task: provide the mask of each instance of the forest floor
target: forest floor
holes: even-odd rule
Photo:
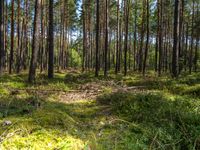
[[[27,83],[27,73],[23,73],[19,75],[5,75],[0,78],[0,149],[13,150],[19,149],[54,150],[58,149],[85,150],[109,150],[113,149],[120,150],[124,149],[128,150],[153,149],[200,149],[200,73],[189,75],[184,74],[178,79],[172,79],[166,75],[162,77],[156,77],[151,71],[145,78],[138,74],[131,74],[126,77],[112,74],[106,78],[102,76],[96,79],[92,73],[88,73],[82,74],[77,71],[64,72],[56,73],[55,78],[50,80],[43,74],[38,75],[37,82],[33,85]]]

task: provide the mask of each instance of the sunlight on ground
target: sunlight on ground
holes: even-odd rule
[[[200,133],[199,125],[200,119],[200,85],[200,81],[199,74],[180,78],[178,81],[165,78],[156,78],[152,75],[143,79],[138,75],[134,75],[126,77],[112,75],[107,78],[95,78],[89,74],[72,74],[56,74],[55,79],[49,80],[43,75],[39,75],[36,85],[31,85],[26,83],[27,74],[7,76],[7,75],[0,79],[0,149],[14,150],[15,149],[68,149],[76,150],[83,149],[139,149],[178,149],[187,147],[189,149],[200,147],[200,141],[199,137]],[[76,95],[72,102],[68,97],[70,92],[72,97]],[[81,99],[76,99],[79,93]]]

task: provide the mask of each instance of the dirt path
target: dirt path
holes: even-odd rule
[[[74,90],[66,92],[60,93],[59,97],[59,101],[66,103],[71,103],[84,100],[86,101],[90,100],[94,100],[99,96],[106,93],[107,92],[113,93],[118,92],[140,92],[145,90],[145,87],[141,86],[138,86],[128,87],[124,85],[124,86],[113,85],[109,84],[105,85],[102,83],[90,82],[92,83],[83,84],[85,85],[80,85],[77,90]]]
[[[112,80],[108,81],[104,81],[100,80],[102,81],[95,81],[82,84],[78,84],[77,87],[74,88],[66,91],[61,89],[50,89],[32,88],[26,88],[22,89],[10,88],[9,86],[5,86],[10,92],[11,95],[18,95],[25,92],[31,95],[35,95],[40,98],[45,99],[51,95],[55,95],[58,96],[58,101],[66,103],[73,103],[79,101],[87,101],[94,100],[99,96],[106,93],[125,92],[140,92],[146,90],[145,87],[141,86],[135,86],[129,87],[126,85],[122,83],[116,83],[116,82]]]

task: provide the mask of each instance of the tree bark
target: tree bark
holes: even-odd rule
[[[142,17],[141,33],[140,45],[139,56],[139,63],[138,61],[139,65],[139,71],[142,72],[143,62],[143,49],[144,35],[145,31],[144,27],[145,21],[145,0],[143,0],[143,4]]]
[[[13,55],[14,51],[14,0],[12,0],[12,6],[11,21],[11,42],[10,55],[10,59],[9,70],[9,74],[13,73],[12,72],[13,66],[14,57],[13,59],[14,53]]]
[[[32,54],[31,59],[29,72],[29,76],[28,81],[31,83],[35,81],[36,75],[37,60],[37,56],[39,47],[39,32],[40,18],[40,14],[41,0],[36,0],[35,3],[35,7],[34,24],[33,33],[32,50]]]
[[[159,55],[158,70],[158,75],[160,76],[162,71],[162,67],[163,55],[163,36],[162,38],[163,34],[162,25],[163,15],[162,17],[163,13],[162,14],[163,9],[162,11],[163,1],[161,0],[159,0],[158,4],[159,14],[158,13],[159,17],[159,22],[158,29],[159,27],[158,31],[159,29],[158,41]]]
[[[16,70],[17,75],[20,71],[21,59],[20,52],[21,54],[20,50],[21,52],[20,46],[21,48],[20,44],[20,41],[23,39],[20,39],[22,32],[20,34],[20,29],[21,21],[20,16],[21,18],[21,9],[20,11],[21,7],[20,9],[21,1],[19,0],[16,2],[18,3],[17,12],[17,54],[16,58],[17,56],[16,69]]]
[[[128,35],[129,21],[129,0],[127,0],[125,4],[125,34],[124,49],[124,74],[126,77],[127,73],[127,57],[128,43]]]
[[[104,61],[104,76],[107,76],[108,64],[107,62],[108,58],[108,0],[105,0],[105,10],[106,8],[105,13],[105,46]]]
[[[3,71],[3,66],[4,58],[3,54],[4,56],[4,20],[3,22],[4,18],[3,20],[4,14],[4,10],[3,12],[4,8],[4,1],[0,1],[0,75],[1,75]]]
[[[96,59],[95,72],[95,76],[98,77],[99,73],[99,0],[96,0]]]
[[[179,38],[178,40],[179,34],[178,30],[179,28],[179,0],[175,0],[174,15],[174,26],[173,41],[174,39],[173,44],[173,49],[172,64],[172,77],[178,77],[178,50]]]
[[[54,22],[53,15],[53,0],[49,0],[49,32],[48,39],[49,53],[48,68],[48,78],[53,78],[54,76],[54,29],[53,20]]]
[[[146,17],[147,21],[146,28],[147,31],[146,38],[145,53],[144,57],[143,70],[143,77],[145,74],[146,68],[146,64],[148,52],[149,44],[149,0],[146,1],[147,9],[146,7],[147,11],[147,17],[146,15],[147,19]]]

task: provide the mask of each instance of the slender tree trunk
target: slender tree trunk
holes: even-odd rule
[[[54,76],[54,29],[53,20],[54,22],[53,15],[53,0],[49,0],[49,34],[48,39],[49,53],[48,68],[48,78],[53,78]]]
[[[116,59],[115,62],[116,60],[115,65],[115,74],[119,73],[118,72],[118,68],[119,60],[118,62],[119,58],[119,0],[117,2],[117,23],[116,38],[116,55],[115,53],[116,57]]]
[[[83,9],[83,47],[82,62],[82,70],[84,73],[85,69],[85,63],[86,65],[85,57],[86,49],[87,43],[86,45],[87,40],[86,37],[87,39],[86,30],[86,11],[85,6],[86,8],[85,4],[86,6],[85,1],[86,0],[83,0],[82,3],[83,7],[82,5]]]
[[[128,25],[129,21],[129,0],[127,0],[125,4],[125,11],[124,9],[125,13],[125,34],[124,49],[124,74],[126,77],[127,73],[127,57],[128,43],[128,33],[129,23]]]
[[[178,74],[180,74],[183,68],[183,65],[181,59],[182,61],[183,55],[183,44],[184,40],[183,42],[184,37],[183,26],[184,28],[183,24],[184,18],[184,0],[179,0],[179,12],[180,10],[179,15],[179,30],[178,28],[179,32],[179,35],[178,39],[179,37],[178,45],[179,43],[178,48],[179,52],[177,53],[179,54],[178,61],[179,61],[178,64]]]
[[[66,19],[65,12],[66,6],[66,2],[67,1],[63,0],[63,24],[62,35],[63,33],[62,38],[62,46],[61,55],[62,69],[65,69],[65,62],[64,64],[65,60],[64,56],[65,54],[65,50],[64,50],[66,46],[66,42],[65,44],[66,40],[66,33],[65,35],[66,27],[66,22],[65,17]]]
[[[135,0],[135,10],[134,15],[135,13],[134,18],[134,55],[133,53],[134,57],[134,62],[133,66],[134,72],[136,69],[136,61],[137,57],[136,59],[137,45],[137,0]]]
[[[192,29],[191,34],[191,43],[190,47],[189,62],[189,73],[191,74],[192,73],[193,61],[193,52],[194,38],[193,39],[194,35],[194,19],[195,15],[194,17],[195,11],[194,13],[195,9],[195,1],[193,0],[192,15],[192,21],[191,25],[192,23],[191,29],[192,27],[191,31]]]
[[[22,1],[18,0],[17,15],[17,56],[16,69],[16,73],[19,73],[20,71],[20,61],[21,63],[20,53],[21,49],[20,48],[20,40],[23,40],[21,39],[20,38],[21,35],[20,31],[21,19],[20,20],[21,13],[20,6],[21,2]]]
[[[184,65],[185,71],[187,71],[187,67],[188,59],[187,61],[188,55],[188,41],[189,31],[189,27],[187,22],[186,24],[186,36],[185,43],[185,47],[184,52],[185,50],[184,55]]]
[[[98,77],[99,73],[99,0],[96,0],[96,63],[95,72],[95,76]]]
[[[144,35],[145,31],[144,27],[145,21],[145,0],[143,0],[143,4],[142,17],[141,33],[140,45],[139,56],[139,71],[142,72],[143,62],[143,49]]]
[[[197,63],[198,61],[198,52],[199,42],[199,38],[197,38],[196,41],[195,51],[194,64],[194,71],[197,72],[197,71],[198,67],[197,69],[198,65]]]
[[[155,72],[159,71],[158,70],[158,33],[157,31],[156,39],[155,52]]]
[[[131,70],[131,58],[132,44],[132,38],[130,34],[129,34],[128,38],[129,36],[128,49],[128,70]]]
[[[162,25],[162,19],[163,21],[162,17],[163,19],[162,14],[163,14],[162,11],[163,11],[162,8],[163,4],[163,0],[159,0],[158,4],[159,14],[159,26],[158,24],[159,28],[158,26],[159,30],[158,41],[159,55],[158,70],[158,74],[160,77],[162,70],[162,66],[163,62],[162,64],[163,58],[163,37],[161,36],[163,36],[162,32],[163,34]]]
[[[24,70],[27,69],[27,65],[29,60],[28,57],[28,36],[27,32],[28,28],[28,0],[25,0],[24,4],[25,6],[24,5],[25,9],[25,16],[24,20],[25,18],[24,31],[24,46],[23,61],[23,66]]]
[[[4,38],[5,36],[4,41],[5,39],[4,46],[4,66],[7,71],[8,65],[8,23],[9,25],[8,20],[8,2],[6,1],[4,10],[5,16],[4,21],[5,19],[4,24],[4,31],[5,29],[4,34]]]
[[[9,72],[11,75],[12,71],[12,70],[14,58],[13,59],[14,53],[13,55],[14,51],[14,0],[12,0],[12,6],[11,21],[11,44],[10,53],[10,57]]]
[[[147,11],[147,14],[146,19],[147,17],[147,22],[146,26],[147,32],[146,39],[147,37],[146,41],[145,52],[144,58],[143,69],[143,77],[145,74],[146,68],[146,64],[148,52],[149,44],[149,0],[146,1],[147,9],[146,7]]]
[[[45,33],[44,26],[45,28],[44,23],[44,0],[41,0],[41,33],[40,37],[41,41],[40,42],[40,70],[41,74],[43,71],[43,67],[44,65],[43,66],[44,62],[44,44],[45,34],[44,36]]]
[[[158,48],[159,44],[159,38],[160,24],[160,9],[159,4],[160,6],[159,1],[159,0],[157,2],[157,12],[158,10],[157,15],[157,29],[156,38],[155,53],[155,72],[159,71],[158,70],[158,52],[159,46]]]
[[[195,48],[194,61],[194,71],[197,72],[198,68],[198,59],[199,55],[198,57],[199,51],[198,53],[199,42],[200,34],[197,34],[196,37],[196,43]],[[196,13],[196,17],[200,16],[199,15],[199,5],[198,3],[196,10],[197,8]],[[196,24],[197,26],[197,23]]]
[[[4,53],[4,20],[3,22],[4,18],[3,20],[4,15],[3,17],[4,11],[2,10],[4,10],[3,6],[4,8],[4,1],[0,1],[0,76],[2,74],[3,70],[3,65],[4,59],[3,61],[4,55],[3,57]]]
[[[104,76],[107,76],[108,64],[107,62],[108,58],[108,0],[105,0],[105,10],[106,8],[105,15],[105,46],[104,61]]]
[[[120,16],[119,25],[119,52],[118,65],[118,72],[122,71],[121,70],[121,66],[122,54],[122,36],[123,32],[122,25],[122,19]]]

